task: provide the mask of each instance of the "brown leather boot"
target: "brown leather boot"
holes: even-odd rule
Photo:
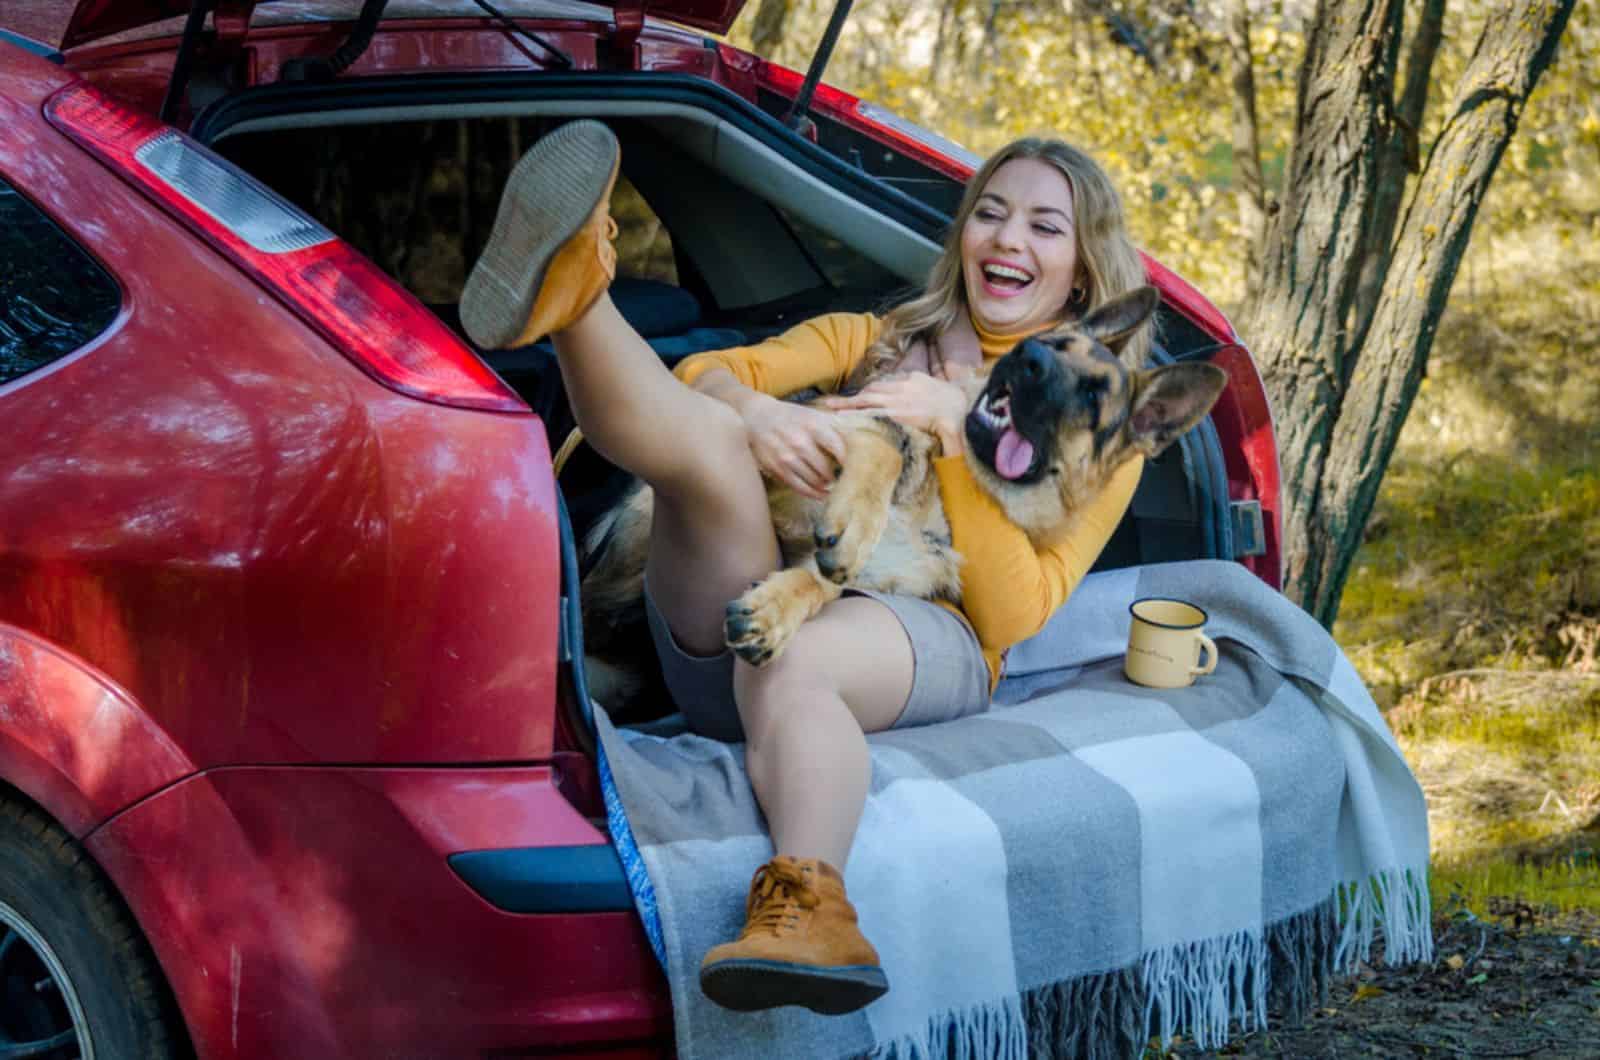
[[[506,348],[528,344],[579,319],[609,285],[615,273],[615,221],[609,216],[609,198],[618,173],[619,147],[611,131],[596,121],[574,121],[540,139],[515,166],[504,189],[492,232],[463,289],[458,310],[467,335],[481,348]]]
[[[757,870],[747,900],[747,923],[737,940],[714,947],[703,960],[700,973],[701,988],[710,999],[728,1009],[748,1011],[798,1004],[821,1014],[836,1015],[858,1010],[885,993],[889,987],[875,950],[858,929],[855,911],[846,896],[840,874],[825,861],[779,856]]]

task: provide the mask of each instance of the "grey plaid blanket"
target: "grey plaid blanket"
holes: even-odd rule
[[[751,1015],[723,1011],[701,995],[696,974],[704,951],[738,933],[750,876],[773,853],[742,768],[742,745],[723,745],[668,726],[649,731],[618,730],[599,718],[611,826],[669,978],[681,1056],[1136,1056],[1149,1037],[1186,1033],[1204,1047],[1220,1045],[1233,1027],[1261,1027],[1272,1005],[1291,1015],[1314,1001],[1333,972],[1367,956],[1375,930],[1382,930],[1390,962],[1429,959],[1432,949],[1426,880],[1428,848],[1424,799],[1374,703],[1337,645],[1310,617],[1234,563],[1205,561],[1151,566],[1091,575],[1039,636],[1012,649],[993,711],[951,723],[872,736],[872,790],[845,875],[865,932],[881,953],[891,992],[859,1013],[830,1019],[791,1007]],[[1215,673],[1188,689],[1161,692],[1132,685],[1120,673],[1131,600],[1173,595],[1206,607],[1222,659]]]

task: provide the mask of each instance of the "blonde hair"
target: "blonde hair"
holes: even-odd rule
[[[1077,261],[1087,277],[1085,297],[1062,305],[1061,316],[1075,318],[1147,282],[1144,265],[1127,232],[1122,202],[1108,175],[1087,153],[1061,140],[1029,137],[1014,141],[993,154],[969,181],[944,246],[921,293],[885,313],[879,338],[869,350],[864,365],[873,374],[893,368],[919,340],[927,346],[931,368],[939,370],[938,338],[952,327],[968,309],[963,279],[961,235],[991,177],[1003,164],[1016,159],[1034,159],[1053,165],[1068,182],[1074,206]],[[1129,365],[1143,366],[1151,352],[1151,329],[1147,323],[1122,342],[1121,357]]]

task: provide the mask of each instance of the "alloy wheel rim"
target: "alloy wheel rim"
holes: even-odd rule
[[[11,906],[0,900],[0,1060],[93,1060],[93,1051],[82,1006],[72,982],[54,950],[30,923]]]

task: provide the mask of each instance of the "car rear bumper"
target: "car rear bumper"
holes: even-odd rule
[[[116,817],[86,842],[125,896],[158,955],[184,1015],[198,1056],[443,1057],[582,1051],[587,1055],[655,1055],[669,1048],[672,1021],[665,981],[630,905],[615,854],[603,834],[562,799],[547,768],[455,769],[268,768],[224,768],[189,778]]]

